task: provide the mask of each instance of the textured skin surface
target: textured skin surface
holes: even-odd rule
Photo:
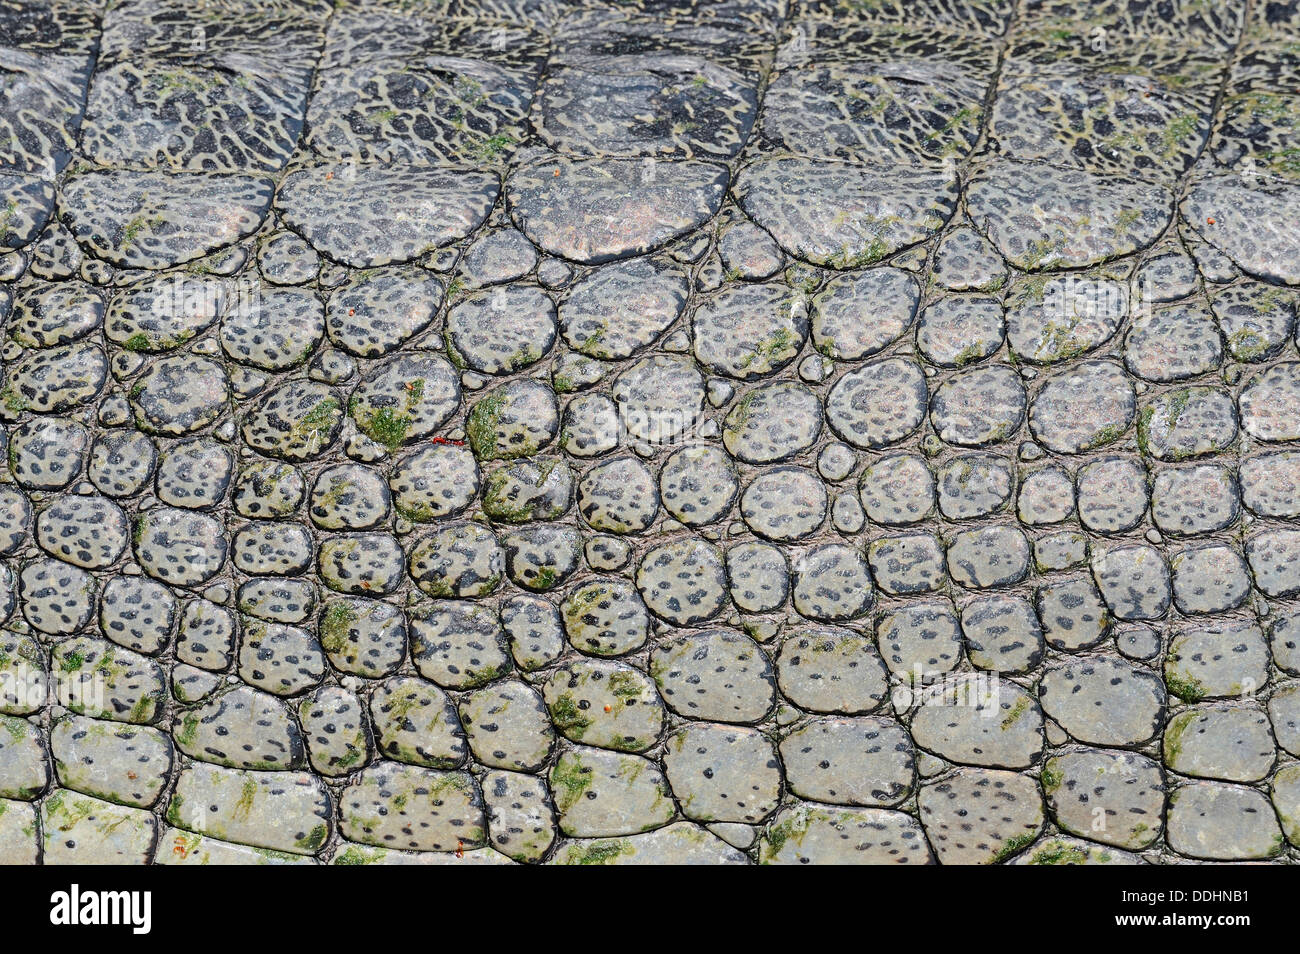
[[[1112,864],[1300,861],[1300,227],[1300,6],[1285,2],[1074,0],[120,0],[0,0],[0,863]]]

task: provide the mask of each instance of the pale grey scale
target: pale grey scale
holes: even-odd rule
[[[172,506],[194,509],[209,509],[223,502],[233,476],[235,459],[230,449],[217,442],[203,438],[197,438],[170,445],[160,454],[155,479],[155,486],[159,499]]]
[[[1240,269],[1260,279],[1294,285],[1300,281],[1300,273],[1293,262],[1300,249],[1300,239],[1289,225],[1300,206],[1300,188],[1284,180],[1261,176],[1244,178],[1235,173],[1205,177],[1196,183],[1180,204],[1180,213],[1190,228]]]
[[[508,382],[473,405],[467,417],[471,449],[479,460],[509,459],[530,456],[550,444],[559,432],[559,421],[554,392],[546,385],[534,380],[521,379]]]
[[[821,717],[797,729],[781,742],[780,750],[791,790],[800,796],[834,804],[888,806],[897,804],[911,792],[915,781],[915,750],[905,727],[891,719],[879,717]]]
[[[177,635],[177,658],[183,662],[202,669],[219,671],[228,668],[234,657],[237,635],[235,616],[230,610],[204,599],[195,599],[186,603],[183,609]]]
[[[1168,611],[1171,600],[1170,572],[1161,553],[1154,548],[1143,544],[1128,546],[1119,546],[1095,555],[1092,562],[1093,575],[1108,606],[1117,617],[1124,620],[1160,619]]]
[[[1238,416],[1230,395],[1225,391],[1212,388],[1196,387],[1169,391],[1150,402],[1143,410],[1139,429],[1152,456],[1163,461],[1177,461],[1217,453],[1229,447],[1238,434]]]
[[[1292,336],[1296,321],[1298,299],[1296,295],[1263,283],[1247,282],[1228,287],[1211,298],[1211,308],[1230,354],[1239,361],[1260,362],[1275,356]]]
[[[262,453],[291,462],[306,460],[319,456],[333,443],[342,427],[342,405],[334,390],[313,382],[289,382],[270,392],[264,400],[244,418],[241,431],[245,443]]]
[[[1136,413],[1136,400],[1133,385],[1120,367],[1108,361],[1086,361],[1061,371],[1046,380],[1031,399],[1028,419],[1030,432],[1047,447],[1059,453],[1076,454],[1114,442],[1130,425]]]
[[[108,361],[102,349],[91,341],[79,341],[71,344],[48,349],[28,352],[6,369],[5,386],[9,404],[20,410],[28,410],[39,413],[60,413],[92,402],[100,395],[107,381]]]
[[[332,665],[340,671],[377,679],[396,669],[405,658],[407,642],[407,623],[401,609],[381,601],[358,598],[335,598],[323,603],[319,628],[322,646]]]
[[[822,622],[841,622],[861,617],[874,603],[872,581],[873,574],[880,581],[879,575],[868,571],[868,563],[857,550],[842,544],[826,544],[806,550],[797,561],[792,578],[791,593],[794,608],[802,617]]]
[[[94,333],[103,323],[105,307],[102,296],[94,287],[78,280],[45,286],[36,285],[24,290],[13,303],[12,315],[8,324],[10,337],[27,347],[46,348],[65,345]],[[0,307],[0,319],[9,311],[8,307]]]
[[[40,491],[61,490],[82,475],[83,459],[91,438],[89,431],[81,424],[68,418],[46,416],[36,418],[20,424],[9,433],[7,452],[9,470],[23,490]]]
[[[1285,86],[1272,83],[1252,83],[1248,89],[1238,80],[1236,89],[1227,94],[1222,105],[1222,119],[1210,145],[1210,150],[1223,168],[1247,168],[1256,170],[1263,175],[1293,181],[1300,179],[1300,172],[1290,159],[1297,144],[1298,128],[1294,117],[1288,110],[1277,108],[1284,103]]]
[[[28,542],[33,512],[31,502],[25,494],[14,486],[0,487],[0,554],[10,556]]]
[[[889,358],[867,364],[841,377],[827,395],[827,419],[833,431],[850,444],[867,449],[882,447],[899,442],[922,425],[929,403],[929,389],[923,372],[916,363],[905,358]]]
[[[825,485],[807,471],[792,467],[777,467],[761,473],[745,488],[740,499],[740,512],[745,523],[757,534],[773,541],[787,543],[802,539],[813,534],[825,521],[828,503]]]
[[[1196,261],[1178,246],[1164,251],[1158,250],[1142,263],[1134,277],[1134,283],[1141,293],[1143,300],[1155,303],[1175,300],[1185,297],[1195,291],[1198,277]]]
[[[1295,439],[1300,433],[1300,362],[1283,362],[1249,379],[1237,398],[1242,428],[1254,438],[1267,442],[1277,442]]]
[[[762,543],[741,543],[730,548],[726,554],[726,563],[731,599],[742,610],[748,612],[761,612],[776,609],[784,603],[790,591],[789,565],[783,551],[777,547]]]
[[[200,512],[169,507],[157,507],[137,515],[133,532],[134,551],[137,560],[146,574],[164,583],[182,586],[196,586],[208,582],[219,573],[226,561],[229,545],[222,523],[213,517]]]
[[[1035,590],[1034,603],[1048,644],[1057,649],[1074,652],[1094,646],[1107,637],[1112,625],[1111,613],[1091,576],[1078,575],[1042,585]]]
[[[74,635],[91,620],[96,596],[96,579],[84,570],[54,559],[38,558],[27,563],[19,574],[19,598],[21,610],[26,621],[40,633],[63,636]]]
[[[100,63],[92,84],[82,125],[83,149],[101,164],[134,165],[206,172],[276,171],[288,161],[301,130],[306,107],[310,74],[308,69],[271,68],[250,58],[230,69],[199,64],[161,63],[142,61]]]
[[[326,530],[367,530],[379,525],[387,516],[391,505],[391,493],[383,478],[373,469],[357,465],[336,465],[321,472],[313,485],[308,512],[313,524]]]
[[[576,503],[579,512],[587,523],[595,529],[617,533],[631,533],[644,530],[650,526],[659,511],[659,495],[653,475],[647,467],[635,457],[623,456],[603,461],[590,468],[578,482]]]
[[[1085,528],[1100,533],[1128,531],[1136,526],[1146,513],[1150,496],[1147,471],[1142,459],[1115,457],[1102,457],[1087,463],[1077,471],[1077,496],[1080,519]]]
[[[893,596],[925,593],[939,589],[946,580],[943,545],[935,535],[927,533],[916,533],[882,537],[873,540],[867,549],[867,559],[872,576],[881,589]]]
[[[276,195],[276,208],[286,225],[304,238],[317,251],[331,259],[358,269],[402,264],[467,236],[483,222],[499,193],[499,182],[495,174],[467,169],[446,169],[400,163],[382,166],[345,161],[309,165],[287,174]],[[437,286],[429,295],[440,297],[442,288],[429,276],[414,272],[396,272],[422,287]],[[386,284],[387,294],[397,295],[390,282]]]
[[[321,157],[369,162],[395,162],[495,164],[506,162],[526,136],[524,122],[534,92],[531,73],[461,56],[428,56],[415,65],[403,60],[358,64],[323,71],[307,112],[308,144]]]
[[[946,172],[912,164],[885,169],[791,157],[761,160],[745,168],[733,189],[744,211],[791,255],[809,263],[842,269],[873,265],[899,249],[924,241],[943,227],[955,209],[958,188]]]
[[[651,624],[649,613],[635,588],[627,581],[613,578],[592,580],[570,591],[560,607],[568,641],[578,650],[589,655],[607,657],[624,655],[641,647],[648,637]]]
[[[531,672],[543,667],[558,658],[564,650],[564,628],[558,608],[548,600],[540,597],[519,595],[511,597],[502,603],[500,615],[514,661],[524,671]]]
[[[648,346],[676,320],[685,307],[688,291],[686,276],[671,262],[654,257],[610,264],[592,271],[574,284],[558,310],[562,334],[571,347],[594,358],[605,359],[626,358]]]
[[[730,454],[745,463],[756,464],[780,462],[796,456],[815,444],[822,429],[823,411],[818,397],[807,387],[797,383],[780,382],[760,386],[749,392],[733,408],[725,420],[723,436],[724,445]]]
[[[685,539],[679,541],[660,544],[648,550],[641,559],[635,575],[636,586],[647,607],[658,617],[676,626],[682,627],[701,623],[717,616],[727,607],[728,591],[722,554],[718,548],[704,541]]]
[[[422,676],[447,689],[472,689],[485,684],[503,675],[513,667],[497,615],[481,604],[456,600],[443,600],[426,610],[412,614],[410,620],[411,654],[416,667]]]
[[[302,239],[292,232],[278,232],[270,236],[259,246],[257,261],[264,279],[274,284],[293,285],[303,284],[315,278],[319,271],[321,263],[320,256]]]
[[[315,687],[327,671],[325,658],[314,635],[305,629],[284,624],[266,622],[244,615],[240,621],[239,675],[244,682],[277,696],[287,697],[299,694]]]
[[[1242,604],[1250,593],[1252,580],[1246,560],[1237,548],[1227,545],[1212,545],[1188,546],[1174,554],[1170,560],[1173,583],[1174,602],[1185,615],[1220,613],[1235,609]]]
[[[187,263],[245,238],[257,230],[268,213],[274,186],[269,179],[237,173],[176,173],[117,169],[88,171],[66,180],[61,188],[67,201],[64,222],[86,252],[122,268],[158,268]]]
[[[1199,304],[1190,306],[1173,306],[1136,318],[1132,323],[1125,342],[1126,365],[1133,374],[1146,380],[1165,382],[1195,377],[1218,368],[1223,360],[1223,345],[1219,330],[1206,306]]]
[[[268,371],[284,371],[300,365],[310,357],[325,332],[325,308],[317,298],[306,290],[268,287],[248,291],[249,297],[228,312],[221,324],[221,340],[224,351],[234,360]]]
[[[482,235],[467,249],[463,258],[458,264],[458,273],[464,276],[472,285],[485,286],[514,281],[532,272],[538,261],[538,254],[529,241],[515,229],[502,229]]]
[[[1116,335],[1130,308],[1130,293],[1126,284],[1102,275],[1088,275],[1083,276],[1054,277],[1044,282],[1031,276],[1016,284],[1008,297],[1006,318],[1008,342],[1017,356],[1039,364],[1054,364],[1096,349]],[[1138,285],[1143,294],[1150,293],[1150,285]]]
[[[52,183],[33,173],[10,171],[0,171],[0,201],[7,213],[0,227],[0,249],[6,250],[24,247],[35,240],[41,232],[52,212],[54,200],[54,189]]]
[[[562,258],[585,264],[598,264],[650,252],[693,230],[715,215],[722,203],[728,178],[725,167],[697,160],[667,161],[650,164],[630,159],[573,159],[542,155],[519,164],[506,183],[506,196],[516,226],[539,247]]]
[[[963,157],[974,147],[980,126],[985,77],[973,75],[950,60],[934,57],[784,71],[768,89],[764,103],[763,132],[777,144],[797,154],[820,158],[870,162],[883,155],[902,161],[949,156]],[[927,90],[925,98],[914,95],[918,84]]]
[[[382,596],[393,593],[404,583],[404,556],[401,544],[391,534],[379,532],[338,534],[328,537],[320,542],[318,562],[320,580],[328,589],[347,594]]]
[[[1168,224],[1173,214],[1173,197],[1168,189],[1129,177],[1058,168],[1033,162],[998,158],[986,164],[971,178],[966,197],[970,216],[1009,262],[1027,271],[1088,266],[1150,246]],[[1112,224],[1122,216],[1127,225],[1121,230]]]
[[[273,519],[285,517],[295,513],[305,497],[305,483],[300,472],[290,464],[271,461],[256,461],[241,469],[236,480],[232,497],[233,508],[242,516],[252,518]]]
[[[706,724],[686,725],[668,740],[664,763],[665,771],[673,792],[681,801],[687,816],[701,821],[759,823],[778,808],[781,783],[780,763],[773,741],[757,730]]]
[[[108,638],[127,648],[153,655],[168,647],[174,635],[179,616],[178,602],[170,591],[159,583],[139,577],[117,576],[108,581],[101,594],[99,617],[101,628]]]
[[[962,661],[962,644],[958,619],[951,605],[945,601],[926,601],[907,604],[882,614],[877,625],[876,636],[882,657],[891,671],[912,678],[918,673],[930,679],[939,674],[952,670]]]
[[[935,280],[941,286],[954,291],[984,289],[1000,286],[1006,279],[1006,266],[988,242],[973,229],[967,226],[962,226],[946,233],[939,246],[934,265]]]
[[[234,534],[232,541],[233,564],[241,571],[255,575],[293,576],[300,573],[310,565],[315,550],[314,541],[306,527],[294,522],[262,521],[250,525]]]
[[[1157,526],[1164,532],[1188,536],[1219,531],[1234,523],[1240,511],[1238,483],[1233,473],[1221,465],[1207,465],[1185,468],[1165,468],[1157,473],[1152,490],[1152,517]]]
[[[452,418],[460,404],[462,389],[454,369],[446,357],[432,351],[410,350],[402,352],[371,366],[348,400],[348,413],[361,431],[396,451],[400,445],[413,443],[439,429]]]
[[[921,788],[918,798],[922,824],[941,862],[949,865],[989,863],[1014,853],[1017,846],[1035,837],[1044,825],[1045,813],[1041,795],[1031,779],[1016,773],[979,768],[962,768],[953,774]]]
[[[585,394],[570,400],[565,407],[561,427],[561,445],[566,453],[580,459],[598,456],[617,448],[619,440],[619,426],[618,409],[614,401],[604,394]]]
[[[937,365],[948,367],[961,367],[990,356],[1000,348],[1005,334],[1005,324],[1002,307],[996,299],[980,297],[951,297],[942,299],[926,308],[917,327],[917,345],[928,360]]]
[[[1024,477],[1020,487],[1017,503],[1017,513],[1022,522],[1031,525],[1049,525],[1059,523],[1073,515],[1075,508],[1075,496],[1073,479],[1065,469],[1057,466],[1049,466],[1031,472]]]
[[[706,525],[721,519],[730,509],[736,498],[739,488],[739,480],[734,466],[723,452],[713,447],[688,447],[674,452],[665,463],[660,473],[660,494],[665,509],[675,518],[688,526]]]
[[[757,89],[745,77],[704,59],[689,56],[633,55],[608,56],[563,56],[553,59],[540,88],[533,118],[539,137],[557,151],[581,155],[652,156],[656,158],[732,158],[743,148],[758,112]]]
[[[985,596],[965,604],[961,611],[961,630],[968,658],[977,668],[999,672],[1014,673],[1029,671],[1037,667],[1045,654],[1043,631],[1032,605],[1023,596]]]
[[[379,684],[369,698],[369,709],[379,752],[386,757],[406,763],[444,769],[460,767],[468,755],[464,730],[453,703],[443,691],[421,680],[409,677],[396,677]]]
[[[756,643],[745,635],[721,628],[675,638],[656,647],[651,656],[650,670],[664,701],[670,709],[689,718],[735,723],[750,723],[763,719],[775,701],[776,687],[771,665]],[[708,672],[726,674],[724,679],[704,679]]]
[[[1025,416],[1026,400],[1025,391],[1019,375],[1011,367],[985,366],[960,371],[937,388],[931,401],[930,419],[939,437],[947,443],[969,447],[979,447],[1009,439],[1017,432]]]
[[[1053,666],[1044,673],[1039,695],[1044,712],[1056,721],[1078,741],[1094,745],[1123,746],[1139,745],[1156,735],[1163,726],[1167,696],[1160,677],[1145,668],[1123,660],[1103,656],[1092,659],[1068,660]]]
[[[114,564],[126,549],[129,539],[129,521],[122,509],[109,498],[96,496],[69,496],[55,501],[40,513],[35,524],[35,538],[38,545],[48,554],[67,563],[88,569],[102,569]]]
[[[108,307],[104,322],[105,334],[110,341],[132,352],[159,352],[175,349],[206,331],[226,312],[232,298],[230,285],[213,276],[195,276],[180,271],[145,277],[133,283],[114,296]]]
[[[743,380],[749,380],[774,373],[794,359],[798,354],[808,334],[807,310],[802,300],[784,285],[743,285],[726,289],[696,305],[692,321],[697,359],[712,371]]]
[[[517,285],[467,297],[452,308],[446,317],[448,342],[465,363],[475,370],[491,374],[509,374],[523,369],[545,357],[556,341],[556,311],[553,301],[542,290]]]
[[[511,524],[562,518],[574,503],[574,475],[567,462],[560,458],[532,458],[496,465],[489,470],[483,486],[482,499],[484,514],[498,522]],[[651,486],[651,479],[648,474],[635,478],[644,486]]]
[[[579,531],[573,527],[542,524],[508,531],[501,534],[501,543],[505,553],[506,570],[512,582],[527,590],[548,591],[561,584],[580,568],[581,544]]]
[[[391,353],[425,329],[433,319],[442,298],[443,285],[430,275],[409,267],[360,272],[332,293],[326,306],[325,326],[331,341],[339,347],[359,357],[378,357]]]
[[[1192,56],[1161,63],[1146,62],[1128,71],[1097,69],[1065,63],[1046,63],[1012,59],[1004,66],[989,132],[999,152],[1018,159],[1046,161],[1058,166],[1074,166],[1102,174],[1122,174],[1168,183],[1184,173],[1195,160],[1209,132],[1213,94],[1212,63],[1204,56]],[[1161,77],[1185,73],[1208,74],[1199,84],[1164,83]]]

